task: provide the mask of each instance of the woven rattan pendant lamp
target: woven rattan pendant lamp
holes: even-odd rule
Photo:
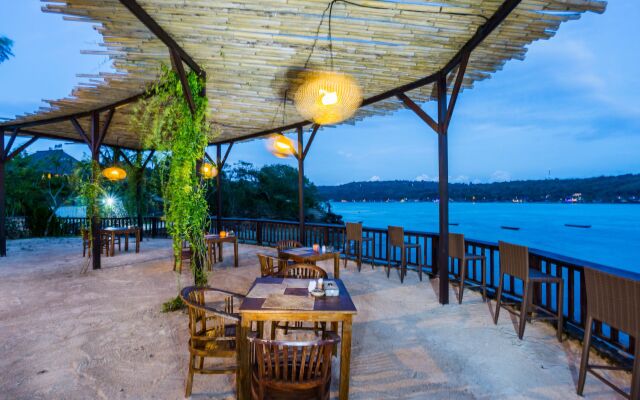
[[[116,148],[114,151],[114,162],[112,166],[106,168],[102,171],[102,175],[107,179],[111,181],[118,181],[123,180],[128,176],[125,170],[119,166],[118,162],[119,156],[119,149]]]

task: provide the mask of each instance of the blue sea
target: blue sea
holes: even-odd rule
[[[450,232],[462,233],[469,238],[496,242],[502,240],[631,271],[640,272],[640,205],[612,204],[511,203],[450,203],[450,223],[459,225],[450,226]],[[383,228],[392,225],[402,226],[406,229],[433,232],[438,231],[438,204],[430,202],[356,203],[339,203],[331,202],[332,211],[343,216],[345,222],[363,222],[365,226]],[[564,224],[591,225],[589,229],[568,227]],[[518,231],[501,229],[501,226],[519,227]]]

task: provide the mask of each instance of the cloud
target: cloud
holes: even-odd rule
[[[449,178],[449,182],[452,183],[467,183],[471,180],[470,179],[468,176],[464,175],[460,175],[456,177],[455,178],[450,176]]]
[[[369,182],[377,182],[381,181],[381,178],[379,176],[375,175],[368,179]]]
[[[490,180],[493,182],[504,182],[509,181],[511,180],[511,176],[508,172],[500,170],[497,170],[492,173]]]
[[[436,177],[432,177],[426,174],[420,174],[422,175],[418,175],[415,179],[415,181],[421,182],[432,181],[437,181],[437,179]]]
[[[342,150],[340,150],[336,153],[339,155],[346,158],[351,158],[353,157],[353,153],[349,152],[346,152]]]

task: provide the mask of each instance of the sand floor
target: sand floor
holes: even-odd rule
[[[184,312],[160,313],[161,304],[178,293],[178,287],[190,284],[191,278],[187,270],[180,276],[173,272],[169,240],[144,240],[140,254],[122,252],[111,258],[103,258],[103,270],[81,273],[83,263],[80,238],[14,240],[9,242],[7,258],[0,259],[0,399],[183,399],[187,365],[187,317]],[[524,341],[517,340],[512,318],[505,311],[496,327],[492,321],[493,304],[482,303],[480,296],[468,290],[463,305],[440,306],[437,302],[437,280],[419,282],[416,273],[410,273],[402,286],[395,270],[388,280],[383,269],[364,265],[360,274],[351,262],[342,277],[358,309],[353,330],[351,399],[579,399],[575,392],[581,345],[574,341],[556,342],[554,328],[544,323],[527,324]],[[212,285],[245,293],[259,273],[255,252],[267,250],[256,246],[241,245],[240,268],[232,268],[232,256],[215,266],[209,281]],[[193,399],[235,399],[235,376],[195,376]],[[585,391],[587,399],[615,399],[617,394],[593,377],[589,377]],[[611,376],[628,387],[630,376],[624,372]],[[337,391],[337,368],[334,368],[333,399]]]

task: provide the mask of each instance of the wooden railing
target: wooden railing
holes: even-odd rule
[[[584,270],[588,268],[599,270],[633,279],[640,280],[640,274],[548,252],[530,248],[530,266],[553,276],[561,276],[564,281],[564,313],[567,333],[581,339],[583,334],[586,317],[586,299],[584,279]],[[241,242],[265,246],[275,246],[279,240],[299,240],[298,222],[262,219],[223,218],[223,230],[235,232]],[[485,255],[486,260],[488,296],[495,297],[499,276],[499,252],[497,243],[471,239],[466,239],[468,253]],[[314,223],[305,223],[305,245],[311,245],[316,243],[342,249],[344,245],[345,226],[341,225]],[[437,252],[438,234],[433,232],[405,231],[405,241],[421,244],[422,271],[436,275],[438,267]],[[607,351],[613,356],[620,350],[633,355],[635,345],[634,340],[624,333],[600,323],[595,323],[594,332],[601,349]],[[363,227],[363,235],[374,238],[374,245],[365,251],[365,258],[370,258],[373,253],[375,263],[379,265],[387,264],[387,229]],[[553,312],[557,311],[556,289],[550,284],[543,284],[537,287],[532,300],[535,304]],[[152,237],[166,237],[166,228],[163,220],[156,217],[145,217],[143,230]],[[522,296],[522,283],[511,277],[505,281],[503,292],[506,296],[517,297]],[[79,227],[85,222],[83,218],[62,218],[68,229],[69,234],[79,234]],[[134,225],[136,221],[130,218],[103,218],[103,226],[113,226]],[[468,270],[467,280],[480,283],[481,279],[481,264],[478,260]],[[412,252],[407,261],[410,268],[418,268],[416,253]],[[453,276],[459,277],[459,267],[452,262],[447,266]],[[400,260],[399,254],[392,252],[389,256],[391,265],[397,265]],[[215,218],[211,217],[211,226],[215,226]]]

